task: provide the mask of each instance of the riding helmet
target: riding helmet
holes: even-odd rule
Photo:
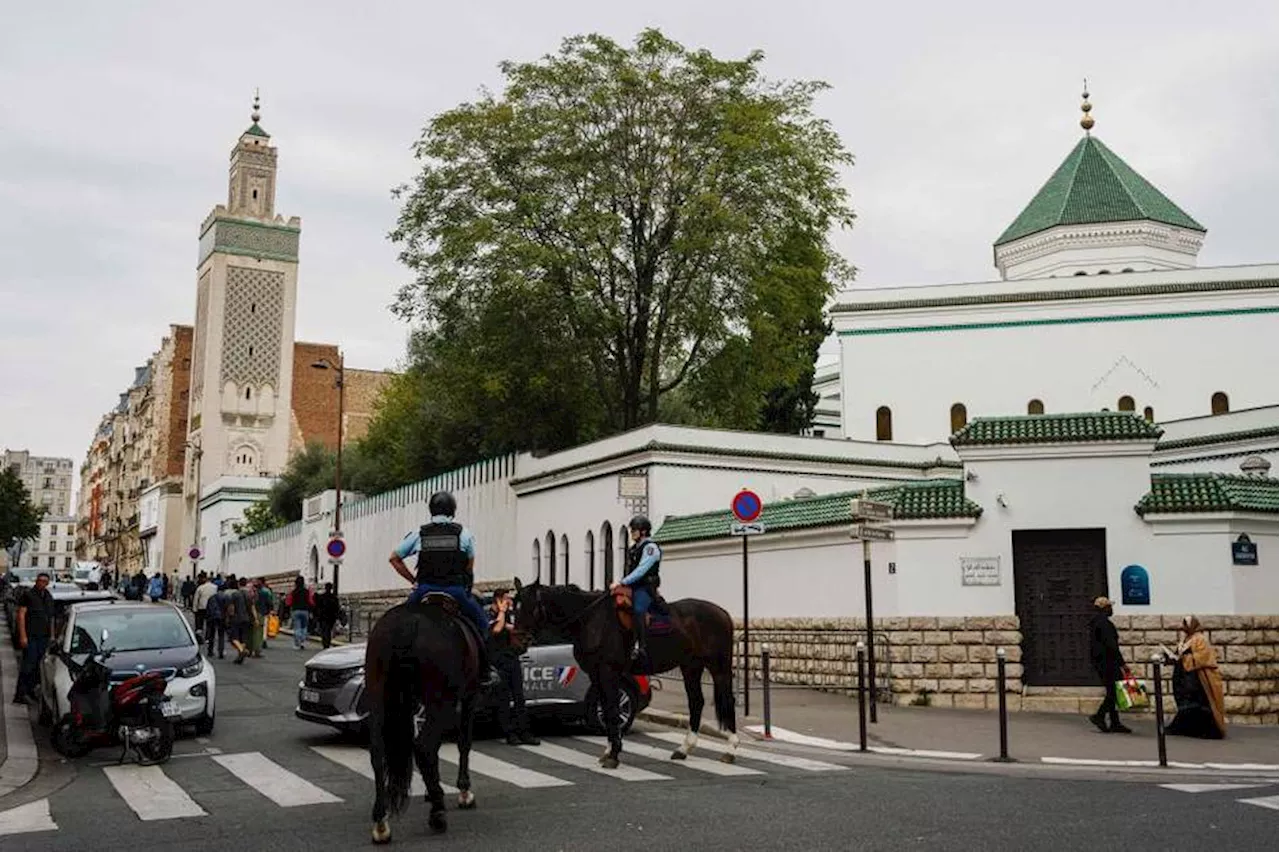
[[[432,516],[443,516],[452,517],[456,514],[457,506],[454,496],[449,491],[439,491],[431,495],[429,502],[429,511]]]
[[[652,532],[652,526],[650,521],[645,515],[636,515],[630,521],[628,525],[630,530],[639,531],[647,535]]]

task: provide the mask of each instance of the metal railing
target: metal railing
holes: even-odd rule
[[[753,626],[750,635],[750,669],[753,690],[762,682],[762,649],[767,644],[770,652],[770,684],[772,688],[812,689],[841,693],[851,696],[857,695],[858,681],[856,645],[860,641],[865,641],[866,631],[853,628],[774,628]],[[873,637],[876,647],[876,701],[891,702],[892,664],[890,660],[888,634],[875,630]],[[740,652],[735,662],[735,671],[741,673]]]

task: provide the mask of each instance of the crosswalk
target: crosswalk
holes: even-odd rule
[[[1176,783],[1159,785],[1164,789],[1190,794],[1211,794],[1247,790],[1256,790],[1269,787],[1276,787],[1279,782],[1271,779],[1264,781],[1247,781],[1240,783]],[[1274,810],[1280,810],[1280,799],[1277,795],[1261,796],[1254,795],[1242,798],[1235,798],[1234,792],[1232,796],[1237,803]]]
[[[257,751],[190,754],[161,766],[114,765],[82,767],[82,774],[102,773],[114,794],[113,801],[127,808],[125,814],[144,822],[205,818],[218,819],[227,796],[247,787],[260,803],[281,808],[350,804],[366,809],[372,792],[369,782],[373,776],[367,749],[354,745],[329,744],[294,748],[291,752],[267,755]],[[738,763],[730,764],[717,760],[728,746],[704,740],[697,753],[678,763],[669,759],[671,745],[682,742],[682,733],[653,732],[626,738],[622,766],[607,771],[597,764],[606,742],[602,737],[572,736],[544,740],[541,745],[513,748],[492,742],[477,742],[471,753],[470,770],[481,796],[487,779],[505,787],[536,791],[595,783],[643,783],[709,778],[721,779],[758,778],[774,771],[795,774],[845,772],[848,766],[751,747],[738,748]],[[0,813],[0,836],[55,831],[81,805],[76,796],[35,801]],[[456,746],[448,742],[441,747],[442,774],[450,778],[459,760]],[[426,790],[416,770],[411,794],[421,796]],[[455,787],[444,784],[446,794],[457,794]]]

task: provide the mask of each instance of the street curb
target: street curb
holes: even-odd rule
[[[665,726],[684,730],[688,730],[689,722],[687,715],[652,708],[648,708],[639,712],[637,719]],[[699,736],[707,736],[728,742],[729,734],[713,726],[704,726],[699,732]],[[747,734],[751,739],[760,739],[753,734]]]
[[[0,710],[0,717],[4,724],[6,756],[0,767],[0,799],[22,788],[35,778],[38,767],[38,753],[31,727],[29,707],[14,705],[8,702],[17,687],[16,675],[11,672],[12,666],[6,666],[0,660],[0,698],[4,705]],[[0,616],[0,635],[8,635],[8,621]],[[6,654],[7,650],[0,652],[0,656]]]

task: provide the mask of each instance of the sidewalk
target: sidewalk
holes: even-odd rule
[[[1050,763],[1115,764],[1131,761],[1154,762],[1158,759],[1154,716],[1121,714],[1134,734],[1101,734],[1083,715],[1011,711],[1008,717],[1009,756],[1020,762]],[[993,758],[999,754],[999,727],[997,711],[895,706],[877,705],[878,723],[867,723],[868,746],[883,752],[972,760]],[[845,750],[858,748],[858,707],[856,699],[800,688],[771,688],[771,722],[774,740]],[[1224,740],[1215,741],[1173,736],[1166,737],[1169,763],[1183,763],[1218,768],[1270,767],[1273,771],[1277,763],[1278,736],[1276,726],[1230,726]],[[662,677],[662,690],[655,692],[650,709],[687,717],[687,704],[680,678]],[[751,716],[739,719],[739,729],[758,736],[763,703],[761,690],[753,688],[750,702]],[[703,716],[703,733],[716,729],[710,683],[703,685],[707,703]]]
[[[6,619],[0,614],[0,640],[5,644],[0,650],[0,702],[0,799],[24,786],[34,778],[38,765],[38,756],[32,733],[27,707],[12,704],[11,699],[17,687],[18,661],[8,642],[9,631]]]

